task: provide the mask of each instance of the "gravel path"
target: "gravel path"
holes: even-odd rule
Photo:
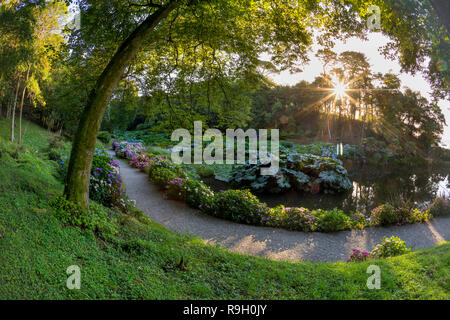
[[[417,224],[400,226],[368,228],[364,230],[344,231],[333,233],[310,233],[296,232],[273,228],[244,225],[205,215],[191,208],[180,202],[163,199],[163,192],[149,182],[147,175],[136,169],[129,167],[125,162],[120,161],[121,176],[126,186],[126,190],[129,198],[136,201],[136,206],[145,212],[150,219],[163,225],[170,230],[181,233],[188,232],[205,240],[210,243],[219,244],[235,252],[252,255],[263,256],[273,259],[295,261],[309,261],[313,262],[324,261],[330,262],[347,260],[353,248],[369,251],[382,240],[383,236],[389,237],[395,235],[406,241],[407,246],[417,249],[431,247],[445,240],[450,240],[450,217],[433,219],[430,223]]]

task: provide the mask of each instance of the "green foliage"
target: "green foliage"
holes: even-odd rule
[[[424,222],[429,221],[432,217],[429,210],[424,210],[405,208],[404,207],[398,208],[394,208],[391,204],[386,204],[378,207],[372,210],[370,214],[370,223],[376,226],[393,225],[391,224],[401,225],[409,223]]]
[[[343,212],[343,210],[335,209],[330,211],[322,210],[316,210],[316,214],[319,218],[318,228],[324,232],[333,232],[348,229],[351,227],[350,222],[350,217]]]
[[[231,190],[215,193],[196,176],[185,171],[184,167],[179,166],[166,157],[149,154],[150,159],[146,168],[150,180],[164,190],[169,198],[186,202],[192,207],[198,209],[207,214],[241,223],[269,226],[307,232],[317,231],[324,232],[332,232],[344,230],[362,229],[370,225],[385,225],[422,222],[429,221],[432,217],[428,210],[424,211],[417,209],[395,208],[389,205],[380,206],[371,212],[370,219],[360,212],[346,214],[340,209],[328,210],[309,210],[305,208],[287,208],[280,206],[271,209],[248,190]],[[335,160],[318,157],[319,163],[306,161],[302,164],[302,168],[317,169],[327,173],[329,168],[339,162]]]
[[[328,193],[340,192],[348,190],[352,187],[350,180],[348,179],[347,172],[339,160],[318,156],[311,154],[302,154],[292,150],[288,150],[280,155],[280,167],[279,172],[275,175],[261,175],[260,170],[263,166],[259,161],[257,165],[248,164],[241,166],[237,166],[233,169],[230,182],[236,186],[245,188],[250,187],[253,191],[275,193],[284,192],[292,188],[299,191],[311,191],[315,183],[316,188]]]
[[[211,212],[214,216],[234,221],[239,223],[243,223],[257,225],[261,224],[261,217],[267,213],[268,209],[266,205],[259,202],[258,198],[252,194],[251,194],[249,190],[227,190],[229,191],[220,192],[215,195],[213,205]]]
[[[384,258],[391,257],[408,253],[412,250],[406,247],[405,241],[401,240],[399,237],[393,236],[389,238],[383,237],[382,243],[377,245],[373,248],[371,252],[371,256],[375,258]]]
[[[98,139],[103,143],[105,144],[109,144],[110,143],[112,138],[109,132],[105,131],[100,131],[98,135]]]
[[[214,200],[214,194],[209,187],[200,180],[189,178],[184,185],[184,189],[186,194],[186,200],[189,205],[194,208],[200,209],[205,212],[209,214],[211,211],[207,208],[212,208],[212,204]]]
[[[268,226],[275,227],[284,228],[290,230],[296,231],[311,232],[318,230],[318,217],[309,210],[305,208],[286,208],[283,206],[279,206],[271,209],[268,217],[263,217],[262,221]]]
[[[53,213],[63,224],[75,226],[88,229],[98,233],[103,237],[106,238],[110,237],[117,233],[117,220],[108,216],[108,213],[104,207],[94,202],[91,205],[89,210],[83,210],[77,205],[68,201],[63,196],[59,196],[49,202],[49,204],[53,209]]]

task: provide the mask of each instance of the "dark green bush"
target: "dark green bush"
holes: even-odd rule
[[[313,213],[319,218],[318,227],[319,230],[325,232],[332,232],[339,231],[351,228],[350,217],[341,210],[335,208],[331,211],[323,210],[317,210]]]
[[[258,198],[252,194],[249,190],[229,190],[221,192],[215,194],[212,213],[218,217],[230,220],[240,223],[244,223],[256,225],[260,225],[262,218],[268,215],[269,209],[266,204],[259,202]]]
[[[112,138],[110,133],[109,133],[106,131],[100,131],[97,137],[101,142],[105,144],[109,144],[110,143]]]

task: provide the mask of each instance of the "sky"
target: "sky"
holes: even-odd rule
[[[338,41],[333,49],[338,54],[345,51],[357,51],[365,54],[374,72],[380,72],[385,73],[389,72],[397,74],[402,81],[402,85],[410,88],[421,93],[426,98],[431,100],[431,88],[422,74],[411,75],[400,72],[401,68],[397,61],[387,60],[378,50],[380,47],[388,43],[389,39],[380,33],[369,33],[367,41],[356,38],[349,38],[346,42]],[[275,83],[283,85],[293,85],[302,80],[313,81],[316,76],[320,75],[323,69],[320,60],[315,57],[315,52],[321,47],[314,45],[310,54],[309,53],[310,62],[302,67],[303,72],[291,74],[288,70],[277,74],[269,74],[268,77],[272,79]],[[446,100],[440,100],[439,105],[445,116],[447,125],[441,143],[450,149],[450,101]]]

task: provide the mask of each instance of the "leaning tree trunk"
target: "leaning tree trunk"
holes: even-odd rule
[[[149,37],[154,28],[176,7],[176,1],[171,1],[168,5],[157,10],[138,26],[122,44],[117,51],[99,78],[94,88],[91,92],[88,98],[87,105],[81,117],[80,122],[73,143],[64,193],[67,199],[79,205],[83,208],[89,208],[89,183],[92,161],[94,153],[97,134],[108,102],[114,89],[121,77],[125,69],[136,55],[143,43],[145,39]]]

